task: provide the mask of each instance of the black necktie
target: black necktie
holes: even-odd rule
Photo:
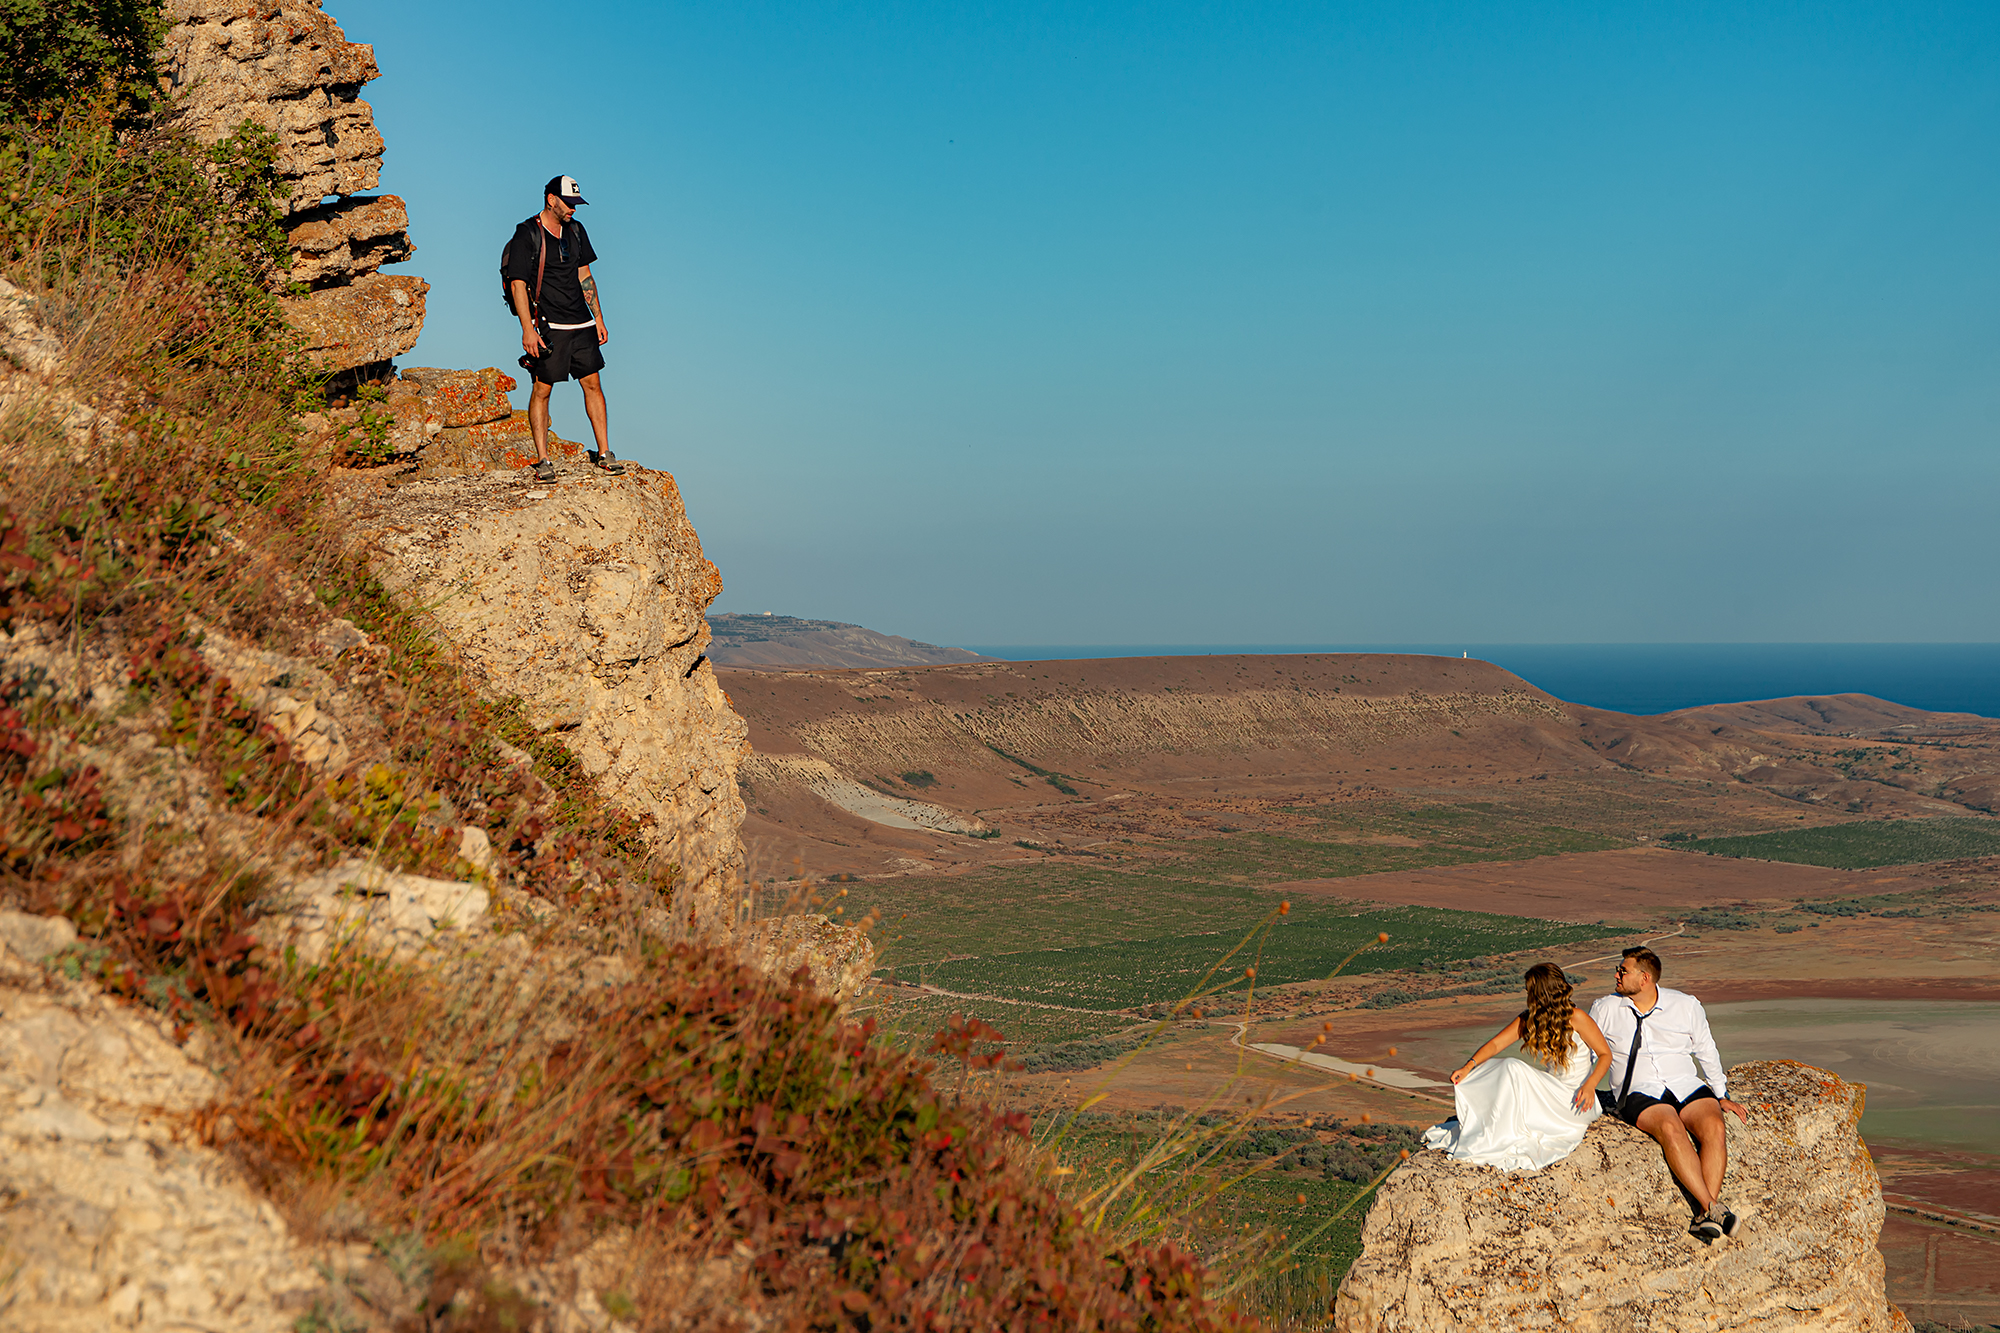
[[[1622,1115],[1634,1076],[1637,1056],[1640,1050],[1643,1034],[1643,1023],[1650,1014],[1641,1014],[1634,1008],[1635,1030],[1628,1054],[1627,1069],[1620,1088],[1616,1108],[1617,1113]]]

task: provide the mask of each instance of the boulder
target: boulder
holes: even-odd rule
[[[283,302],[288,319],[307,336],[309,357],[317,368],[335,373],[380,365],[412,348],[422,327],[427,284],[416,278],[383,278],[380,267],[406,260],[414,250],[407,233],[407,209],[397,196],[351,197],[378,186],[385,145],[359,88],[379,74],[372,46],[351,42],[316,0],[277,0],[252,5],[238,0],[165,0],[166,27],[157,63],[183,128],[203,144],[224,140],[248,121],[276,135],[275,172],[293,256],[289,270],[272,276],[273,284],[301,283],[315,290]]]
[[[1688,1233],[1692,1210],[1651,1137],[1608,1117],[1597,1120],[1572,1156],[1542,1171],[1515,1173],[1450,1161],[1441,1151],[1419,1152],[1386,1179],[1364,1225],[1362,1253],[1339,1288],[1334,1325],[1338,1333],[1437,1333],[1454,1329],[1561,1330],[1572,1333],[1689,1333],[1739,1329],[1894,1333],[1911,1327],[1884,1295],[1884,1263],[1876,1245],[1884,1214],[1879,1178],[1857,1131],[1865,1088],[1796,1062],[1756,1062],[1730,1070],[1730,1092],[1751,1110],[1747,1127],[1729,1117],[1729,1163],[1723,1198],[1747,1221],[1737,1238],[1707,1245]]]
[[[514,410],[504,417],[474,425],[440,432],[423,460],[426,466],[474,471],[513,470],[531,465],[536,460],[532,432],[525,410]],[[547,446],[549,457],[558,462],[583,463],[587,446],[561,438],[551,431]]]
[[[269,914],[258,923],[256,932],[274,946],[295,948],[301,961],[318,965],[337,949],[351,947],[405,961],[418,958],[437,943],[441,935],[473,931],[483,927],[491,902],[489,890],[481,885],[394,872],[369,862],[351,861],[303,879],[271,895]]]
[[[39,916],[13,911],[0,911],[0,945],[12,951],[17,958],[35,963],[76,943],[77,933],[73,924],[61,915]]]

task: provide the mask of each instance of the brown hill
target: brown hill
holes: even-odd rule
[[[1713,728],[1732,726],[1774,733],[1858,737],[1906,738],[1910,734],[1934,734],[1958,731],[1979,731],[1994,727],[1994,720],[1973,714],[1928,712],[1860,693],[1825,696],[1806,696],[1696,707],[1665,714],[1665,718]]]
[[[1980,744],[1926,749],[1920,763],[1883,742],[1860,758],[1811,733],[1782,733],[1690,716],[1634,717],[1563,702],[1486,661],[1383,654],[1298,654],[985,663],[912,669],[720,672],[734,705],[750,725],[746,836],[765,845],[771,869],[802,855],[813,869],[869,872],[973,866],[1020,854],[1016,841],[1071,851],[1105,839],[1174,838],[1245,829],[1284,832],[1301,803],[1408,797],[1462,804],[1504,789],[1518,805],[1524,783],[1554,784],[1532,790],[1596,808],[1631,840],[1670,827],[1748,829],[1870,815],[1968,814],[1992,783],[1993,751]],[[1000,839],[951,836],[943,816],[896,828],[864,814],[881,799],[856,787],[932,807],[972,827],[1004,829]]]
[[[795,667],[869,668],[974,663],[994,660],[963,649],[933,645],[899,636],[885,635],[854,624],[766,614],[719,613],[708,616],[713,637],[708,656],[718,665],[759,669]]]

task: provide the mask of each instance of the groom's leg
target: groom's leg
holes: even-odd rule
[[[1648,1107],[1637,1116],[1635,1126],[1653,1137],[1660,1143],[1672,1174],[1705,1211],[1715,1201],[1715,1192],[1708,1185],[1703,1175],[1704,1159],[1699,1156],[1680,1115],[1671,1106],[1661,1103]]]
[[[1698,1146],[1700,1167],[1709,1193],[1714,1199],[1721,1196],[1727,1158],[1725,1121],[1718,1102],[1710,1097],[1686,1103],[1679,1111],[1679,1120]]]

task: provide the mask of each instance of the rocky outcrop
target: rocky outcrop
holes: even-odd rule
[[[349,474],[334,481],[350,539],[385,585],[428,611],[438,631],[495,697],[519,696],[533,725],[558,733],[607,796],[645,822],[654,844],[672,849],[685,890],[722,893],[740,873],[743,805],[735,777],[747,750],[747,729],[731,708],[704,653],[709,635],[704,613],[723,585],[701,549],[672,476],[636,467],[617,479],[562,462],[558,483],[544,486],[516,473],[482,472],[425,477],[392,487],[376,474]]]
[[[0,1200],[0,1323],[20,1333],[81,1333],[109,1328],[242,1330],[247,1333],[292,1327],[325,1285],[270,1203],[258,1196],[225,1155],[192,1140],[188,1122],[218,1096],[218,1082],[139,1011],[115,1004],[85,985],[46,976],[34,959],[76,940],[68,921],[0,912]]]
[[[413,347],[423,327],[428,284],[419,278],[375,273],[347,286],[331,288],[284,302],[289,320],[305,335],[307,355],[322,369],[339,370],[384,364]]]
[[[827,995],[840,1000],[852,999],[866,985],[875,965],[875,949],[865,929],[840,924],[820,913],[796,913],[755,922],[746,934],[746,952],[751,962],[765,971],[783,977],[805,967],[817,988]]]
[[[271,895],[260,929],[269,944],[292,947],[303,962],[319,964],[335,951],[350,946],[403,961],[423,959],[431,950],[477,932],[484,924],[492,901],[488,889],[480,884],[439,879],[391,871],[366,861],[351,861],[311,876]],[[490,865],[493,852],[483,830],[464,828],[460,848],[468,861],[477,853]]]
[[[1759,1062],[1730,1071],[1731,1094],[1751,1109],[1747,1127],[1730,1119],[1726,1199],[1748,1224],[1735,1240],[1705,1245],[1687,1232],[1691,1211],[1651,1138],[1613,1119],[1599,1119],[1573,1156],[1542,1171],[1517,1173],[1453,1162],[1437,1151],[1421,1152],[1387,1178],[1363,1228],[1363,1252],[1340,1287],[1334,1324],[1339,1333],[1434,1333],[1454,1329],[1563,1330],[1578,1333],[1674,1333],[1739,1329],[1894,1333],[1911,1325],[1884,1297],[1884,1264],[1876,1244],[1884,1213],[1879,1178],[1857,1131],[1865,1089],[1819,1069],[1791,1062]]]
[[[408,260],[414,248],[407,233],[409,219],[404,201],[393,194],[342,200],[293,215],[287,227],[293,258],[288,280],[315,288],[343,285],[377,272],[384,265]]]
[[[385,145],[359,89],[379,74],[372,46],[351,42],[315,0],[246,4],[240,0],[167,0],[168,27],[159,63],[185,127],[201,142],[218,143],[248,121],[275,133],[278,147],[275,163],[295,259],[282,280],[312,288],[284,301],[291,319],[307,336],[309,355],[321,369],[336,372],[376,366],[410,350],[421,331],[428,285],[418,278],[383,276],[380,267],[408,259],[414,248],[407,234],[407,209],[397,196],[359,196],[378,184]]]

